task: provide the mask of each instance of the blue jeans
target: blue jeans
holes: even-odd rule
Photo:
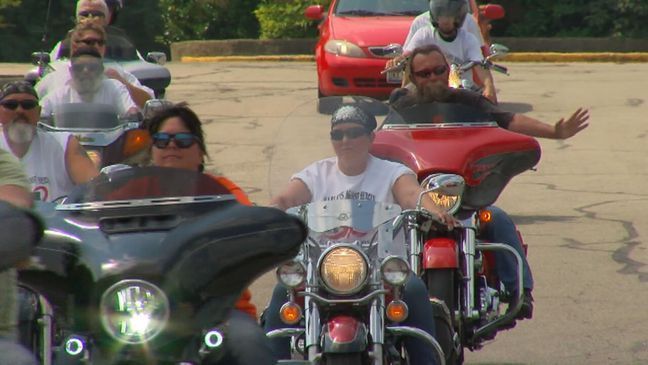
[[[492,212],[492,220],[486,225],[486,229],[482,231],[484,239],[488,241],[505,244],[510,246],[516,250],[521,256],[523,264],[523,289],[533,290],[533,279],[530,268],[515,225],[509,215],[501,209],[491,205],[488,209]],[[517,280],[516,261],[514,256],[507,252],[495,251],[496,269],[497,275],[508,291],[516,290]]]
[[[409,314],[406,320],[400,325],[415,327],[425,331],[430,335],[435,336],[435,331],[433,313],[433,308],[429,301],[426,287],[422,280],[412,273],[403,291],[403,299],[406,303],[409,309]],[[266,333],[276,329],[290,327],[282,322],[279,316],[279,311],[282,305],[288,301],[287,289],[278,284],[274,290],[271,300],[268,307],[265,312],[265,318],[264,329]],[[430,365],[436,363],[436,356],[434,350],[423,341],[415,338],[407,337],[404,342],[412,364]],[[275,338],[270,340],[275,356],[280,359],[290,359],[290,340],[287,338]]]

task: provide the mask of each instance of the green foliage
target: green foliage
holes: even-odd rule
[[[135,1],[127,1],[125,7],[118,13],[117,20],[114,25],[125,30],[129,37],[143,55],[150,51],[165,51],[169,56],[169,46],[161,40],[164,27],[158,0],[137,0]]]
[[[532,37],[622,37],[639,38],[648,36],[648,27],[645,22],[648,17],[648,1],[644,0],[545,0],[541,1],[533,0],[500,0],[491,2],[502,4],[507,10],[513,10],[513,13],[507,13],[507,20],[502,21],[506,26],[498,29],[499,20],[494,23],[494,34],[505,36]]]
[[[317,33],[316,23],[304,17],[304,12],[307,7],[311,5],[323,5],[327,8],[331,0],[264,0],[254,12],[258,20],[261,27],[260,38],[265,39],[290,38],[300,38],[315,37]]]
[[[159,0],[159,6],[165,27],[165,31],[161,35],[163,40],[168,43],[185,40],[212,39],[253,38],[257,38],[259,26],[253,12],[260,0]]]

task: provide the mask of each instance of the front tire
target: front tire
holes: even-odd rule
[[[323,355],[323,360],[322,364],[327,365],[363,365],[362,358],[362,353],[328,353]]]
[[[454,320],[454,314],[457,308],[455,290],[455,270],[451,269],[432,269],[425,272],[425,278],[431,303],[434,309],[434,319],[435,323],[436,337],[443,350],[446,355],[446,363],[450,365],[459,364],[463,364],[463,346],[458,350],[455,344],[455,339],[458,334],[460,339],[460,333],[456,331],[453,324]]]

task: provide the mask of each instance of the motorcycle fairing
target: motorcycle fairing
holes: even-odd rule
[[[362,352],[367,348],[368,342],[368,332],[365,324],[359,321],[355,317],[343,315],[339,315],[331,318],[324,327],[324,332],[322,335],[322,342],[321,347],[323,353],[351,353]]]
[[[400,162],[411,168],[421,180],[432,172],[454,173],[464,177],[467,185],[462,200],[465,207],[483,207],[493,203],[512,177],[535,166],[540,158],[540,147],[537,141],[531,137],[508,131],[495,126],[439,124],[437,125],[397,126],[380,129],[376,134],[371,153],[377,157]]]

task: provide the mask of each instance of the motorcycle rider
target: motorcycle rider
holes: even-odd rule
[[[434,44],[440,47],[451,63],[460,65],[470,61],[479,62],[483,60],[482,45],[479,39],[469,32],[463,25],[468,15],[468,5],[466,0],[430,0],[429,23],[416,31],[404,44],[402,55],[389,61],[385,67],[389,67],[411,54],[414,49],[429,44]],[[484,85],[483,95],[495,103],[497,103],[496,91],[490,70],[475,65],[471,71],[475,72],[478,78],[483,81]],[[464,72],[463,78],[472,79],[472,72]],[[415,20],[411,27],[419,26],[421,20]],[[403,82],[403,87],[408,80],[404,77]],[[418,17],[421,19],[426,17]]]
[[[37,365],[36,361],[26,349],[16,343],[18,314],[16,271],[12,268],[0,271],[0,364]],[[11,154],[4,150],[0,150],[0,200],[0,204],[9,203],[14,206],[24,208],[31,208],[34,202],[28,189],[29,183],[19,163]]]
[[[70,52],[65,57],[69,57],[81,47],[94,47],[104,58],[107,50],[106,45],[107,36],[104,27],[93,22],[81,22],[71,31],[69,39],[69,48]],[[154,90],[142,85],[134,75],[122,69],[118,64],[112,63],[108,63],[105,68],[104,72],[107,77],[118,81],[124,85],[127,89],[129,94],[138,107],[143,108],[145,103],[149,100],[154,97]],[[55,70],[47,74],[36,84],[36,88],[41,98],[44,98],[53,89],[70,81],[71,77],[68,67],[60,67]]]
[[[315,201],[354,197],[388,203],[397,203],[405,209],[415,208],[421,189],[413,171],[401,164],[379,159],[369,153],[377,123],[375,118],[356,106],[343,106],[334,113],[331,122],[330,138],[336,157],[317,161],[292,177],[287,186],[280,194],[272,198],[271,204],[282,210]],[[433,309],[429,302],[424,283],[415,275],[411,275],[403,292],[403,298],[410,310],[408,318],[403,324],[419,328],[434,336]],[[270,303],[266,311],[264,329],[268,332],[285,326],[279,318],[280,307],[287,301],[287,290],[278,284],[274,290]],[[420,340],[407,337],[405,344],[412,364],[430,364],[435,362],[434,352]],[[424,199],[423,206],[449,227],[453,227],[456,221],[440,209],[429,200]],[[275,354],[283,359],[289,358],[289,344],[287,338],[272,339]]]
[[[524,115],[505,112],[481,95],[465,89],[453,89],[448,87],[449,67],[442,50],[433,44],[413,50],[408,67],[414,90],[404,88],[394,90],[389,102],[396,110],[419,103],[439,102],[458,103],[468,105],[490,115],[501,127],[511,131],[535,137],[558,139],[570,138],[588,126],[589,114],[587,109],[579,108],[567,119],[561,119],[553,125],[545,123]],[[508,244],[518,251],[523,260],[523,279],[524,295],[522,308],[518,314],[518,319],[532,318],[533,308],[533,278],[514,224],[509,216],[499,208],[492,206],[488,208],[493,214],[493,219],[484,233],[489,240]],[[497,272],[508,291],[512,291],[516,284],[515,260],[512,256],[496,252]],[[514,299],[517,293],[513,293]]]
[[[147,127],[152,139],[151,156],[151,164],[156,166],[179,168],[204,172],[205,156],[208,158],[201,121],[198,117],[190,108],[183,104],[178,104],[158,111],[148,122]],[[222,363],[227,364],[254,365],[275,364],[276,360],[273,355],[266,337],[256,322],[256,307],[251,302],[251,292],[247,288],[239,299],[228,320],[227,357]],[[228,179],[222,176],[212,176],[217,182],[228,189],[241,204],[250,205],[252,204],[242,189]]]
[[[0,90],[0,122],[2,126],[2,132],[0,136],[0,149],[10,152],[19,159],[26,171],[35,199],[45,201],[51,201],[68,194],[75,184],[85,183],[97,175],[98,171],[77,139],[69,133],[51,134],[35,128],[39,120],[40,110],[37,93],[27,81],[16,81],[5,84]]]
[[[42,116],[48,118],[55,112],[58,105],[73,103],[86,103],[105,104],[115,106],[117,112],[120,116],[132,114],[136,114],[139,110],[131,98],[125,86],[116,80],[106,78],[103,73],[104,69],[103,62],[100,54],[93,47],[81,47],[72,55],[70,68],[71,82],[60,86],[46,96],[42,102]]]

